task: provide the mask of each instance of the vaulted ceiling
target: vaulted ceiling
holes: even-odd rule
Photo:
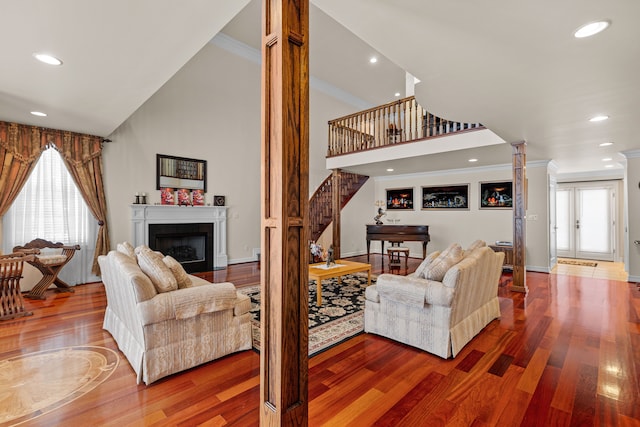
[[[621,171],[625,158],[618,153],[640,149],[640,138],[636,137],[634,118],[640,106],[640,26],[635,21],[640,15],[640,3],[635,0],[583,0],[520,2],[505,0],[468,1],[400,0],[312,0],[310,26],[310,65],[312,77],[350,97],[354,105],[376,105],[392,100],[395,92],[404,93],[406,71],[421,80],[415,90],[418,101],[430,111],[447,119],[482,123],[508,142],[527,141],[528,160],[553,160],[564,173],[603,173],[606,163]],[[0,66],[0,119],[108,136],[223,28],[226,35],[253,47],[260,46],[260,0],[184,0],[180,2],[150,0],[95,2],[76,0],[3,0],[0,37],[5,41]],[[585,23],[604,19],[612,22],[609,28],[592,38],[575,39],[572,32]],[[37,63],[31,55],[36,52],[50,52],[63,59],[64,65],[58,68]],[[465,167],[469,153],[453,153],[435,162],[448,167]],[[486,164],[509,162],[509,148],[497,152],[484,151]],[[609,120],[592,124],[588,119],[599,114],[609,115]],[[48,112],[44,119],[28,114],[35,110]],[[374,66],[367,61],[373,53],[382,59]],[[610,147],[599,147],[603,142],[614,142]]]

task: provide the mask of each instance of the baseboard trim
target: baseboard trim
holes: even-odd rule
[[[535,266],[525,266],[526,271],[537,272],[546,273],[550,273],[551,270],[547,267]]]
[[[228,265],[235,264],[239,264],[253,262],[257,262],[258,260],[254,257],[249,257],[247,258],[242,258],[230,260],[228,261]]]

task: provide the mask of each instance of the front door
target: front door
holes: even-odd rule
[[[614,183],[610,182],[595,183],[569,184],[559,184],[556,195],[557,255],[563,257],[614,261],[614,224],[615,198]]]

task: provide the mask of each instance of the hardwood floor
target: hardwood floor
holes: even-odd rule
[[[446,360],[378,336],[363,334],[309,359],[309,425],[400,426],[444,425],[451,426],[579,426],[640,425],[640,290],[638,284],[608,279],[561,274],[527,273],[528,295],[509,291],[510,274],[505,273],[500,286],[501,318],[490,323],[454,360]],[[259,355],[253,351],[245,351],[164,379],[150,386],[136,385],[135,375],[124,357],[113,375],[96,389],[66,405],[34,419],[23,425],[124,426],[155,425],[187,426],[258,425]],[[0,360],[26,353],[75,345],[94,345],[118,349],[109,333],[101,329],[106,296],[101,283],[78,286],[74,294],[57,294],[49,290],[45,301],[25,301],[35,316],[0,322]],[[259,283],[258,263],[248,263],[205,274],[210,280],[235,282],[238,286]],[[370,256],[374,274],[385,272],[381,255]],[[410,258],[408,272],[414,271],[420,260]],[[62,370],[66,367],[52,365],[49,369]],[[366,256],[349,259],[366,262]]]

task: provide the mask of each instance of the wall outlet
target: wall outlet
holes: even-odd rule
[[[527,215],[527,219],[530,221],[537,221],[538,219],[538,214],[530,214],[532,215]]]

